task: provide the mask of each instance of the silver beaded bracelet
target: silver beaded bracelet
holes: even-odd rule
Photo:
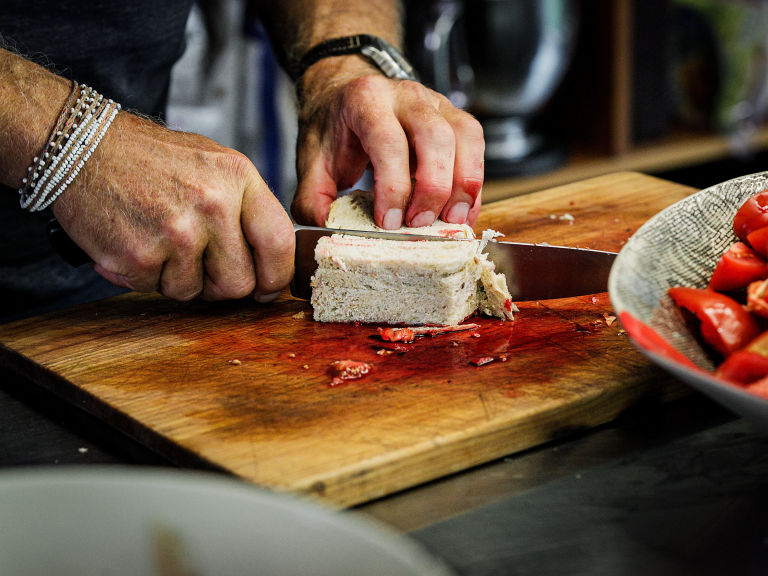
[[[41,154],[33,159],[31,164],[19,190],[21,207],[31,212],[45,210],[62,194],[75,178],[96,149],[121,108],[119,104],[110,99],[106,99],[92,88],[74,82],[71,94],[57,121]]]

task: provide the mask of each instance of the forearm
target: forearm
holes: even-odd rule
[[[18,188],[32,159],[42,150],[61,110],[71,90],[71,82],[48,71],[44,68],[6,50],[0,48],[0,183],[14,188]]]
[[[402,42],[401,19],[401,4],[399,0],[381,0],[374,2],[367,0],[258,0],[252,0],[269,34],[280,61],[287,67],[293,66],[305,52],[323,40],[355,34],[369,34],[381,37],[399,48]]]

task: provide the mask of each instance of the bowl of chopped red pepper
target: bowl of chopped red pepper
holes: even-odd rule
[[[768,171],[732,179],[700,191],[676,203],[654,216],[633,235],[618,255],[609,279],[609,293],[615,310],[632,341],[647,357],[690,385],[728,408],[768,429]]]

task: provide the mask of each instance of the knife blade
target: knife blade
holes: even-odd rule
[[[605,292],[609,275],[616,253],[581,248],[490,240],[487,244],[486,251],[496,267],[497,272],[504,273],[512,299],[516,301],[545,300]],[[295,225],[294,229],[296,238],[295,271],[290,287],[293,296],[304,299],[311,299],[310,281],[317,267],[314,255],[315,247],[320,237],[339,234],[404,241],[469,241],[444,237],[376,231],[345,230]],[[48,236],[54,247],[67,262],[75,267],[90,262],[90,258],[71,240],[55,219],[48,223]]]
[[[554,299],[607,292],[609,274],[617,253],[589,249],[541,244],[531,244],[490,240],[486,248],[489,258],[496,266],[496,271],[504,273],[511,296],[514,301],[528,301]]]
[[[496,266],[496,271],[505,274],[507,285],[513,300],[522,301],[553,299],[605,292],[607,288],[608,276],[617,253],[581,248],[490,240],[484,249]],[[315,247],[320,237],[335,234],[339,234],[404,241],[444,241],[451,242],[468,240],[441,237],[378,231],[343,230],[302,226],[295,226],[296,241],[295,270],[291,286],[292,295],[306,300],[311,297],[310,280],[317,267],[314,255]]]

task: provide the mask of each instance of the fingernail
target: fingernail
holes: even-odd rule
[[[271,302],[276,299],[280,292],[274,292],[274,293],[255,295],[254,297],[257,302],[262,303],[267,303]]]
[[[402,226],[402,221],[403,211],[400,209],[392,208],[387,211],[384,217],[383,222],[383,228],[386,229],[391,230],[399,228]]]
[[[436,216],[434,212],[430,211],[424,211],[417,214],[411,221],[410,226],[413,227],[430,226],[435,222]]]
[[[451,223],[462,224],[466,222],[470,207],[468,203],[464,202],[458,202],[450,208],[446,215],[446,221]]]

